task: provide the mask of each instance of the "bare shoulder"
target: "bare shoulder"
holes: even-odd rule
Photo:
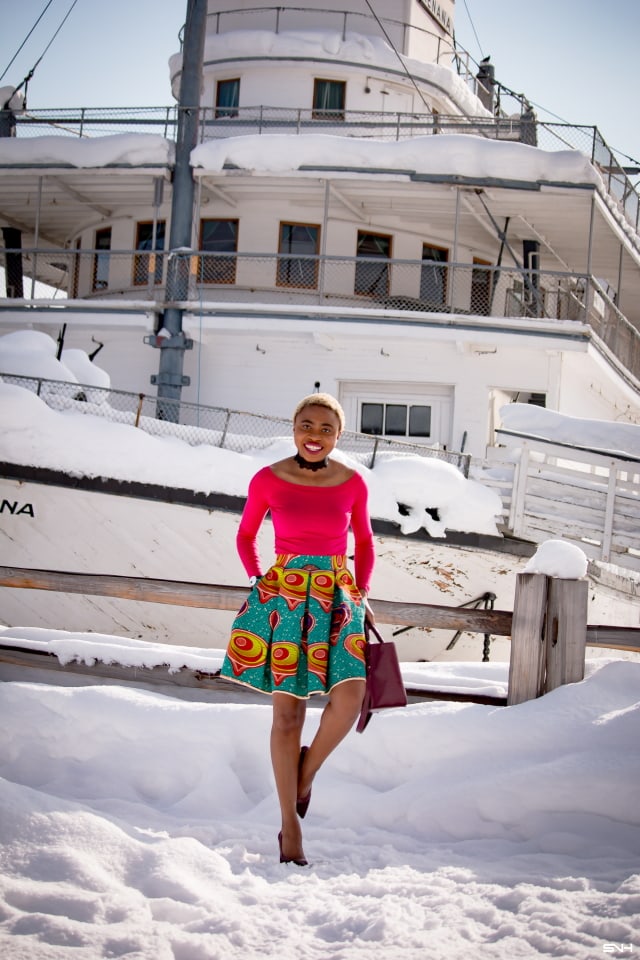
[[[295,475],[297,468],[293,457],[288,457],[269,465],[270,470],[277,476],[282,479],[291,480]]]
[[[343,483],[349,480],[355,475],[356,471],[353,469],[338,461],[332,461],[335,469],[334,476],[337,483]]]

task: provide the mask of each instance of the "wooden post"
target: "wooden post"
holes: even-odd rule
[[[543,690],[546,693],[562,685],[579,681],[584,678],[585,655],[587,628],[588,583],[586,579],[573,580],[550,578],[549,583],[545,637],[546,676]]]
[[[544,575],[528,573],[517,573],[512,624],[511,653],[509,672],[508,705],[514,705],[539,696],[543,691],[545,665],[543,635],[547,601],[548,578]]]

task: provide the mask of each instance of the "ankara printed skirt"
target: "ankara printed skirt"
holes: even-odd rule
[[[301,698],[329,692],[337,684],[353,678],[365,678],[364,602],[343,556],[330,556],[282,554],[277,556],[274,564],[255,585],[235,618],[221,673],[221,677],[241,683],[268,694],[282,692]]]

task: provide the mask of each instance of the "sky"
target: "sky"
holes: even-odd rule
[[[636,122],[637,38],[640,33],[640,5],[634,0],[561,0],[539,0],[534,5],[503,0],[456,0],[456,38],[476,61],[489,54],[500,82],[524,95],[537,107],[540,118],[553,120],[552,113],[568,122],[598,126],[609,146],[640,161],[640,128]],[[178,34],[186,14],[186,0],[78,0],[29,83],[29,104],[33,109],[60,106],[163,106],[171,103],[167,58],[179,49]],[[0,84],[19,84],[40,57],[75,0],[54,0]],[[0,8],[10,12],[0,32],[0,74],[4,71],[47,4],[44,0],[0,0]],[[381,1],[373,2],[375,12],[383,13]]]

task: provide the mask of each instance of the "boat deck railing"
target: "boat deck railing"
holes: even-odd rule
[[[275,134],[280,135],[322,134],[385,141],[401,141],[421,136],[442,135],[470,135],[501,141],[520,142],[547,150],[576,150],[587,156],[601,175],[606,189],[636,233],[640,232],[640,187],[632,182],[624,166],[605,142],[597,127],[538,121],[523,114],[512,117],[463,117],[413,113],[364,111],[323,111],[258,105],[226,109],[201,108],[199,142],[238,136]],[[179,107],[95,108],[72,108],[31,111],[16,117],[17,136],[24,137],[57,135],[89,138],[124,133],[154,133],[172,141],[176,138]]]
[[[299,307],[348,308],[384,317],[434,326],[470,318],[468,322],[481,330],[483,317],[490,326],[525,328],[519,321],[564,322],[563,336],[585,336],[584,332],[571,334],[572,324],[587,325],[637,383],[640,378],[640,330],[617,308],[615,293],[587,274],[463,263],[361,257],[196,251],[110,250],[24,249],[5,252],[5,263],[20,256],[25,276],[22,291],[0,289],[0,309],[10,309],[17,299],[51,299],[53,286],[63,306],[65,297],[77,304],[107,304],[112,311],[119,301],[172,304],[203,314],[228,304]],[[46,291],[39,287],[35,278],[48,285]]]

